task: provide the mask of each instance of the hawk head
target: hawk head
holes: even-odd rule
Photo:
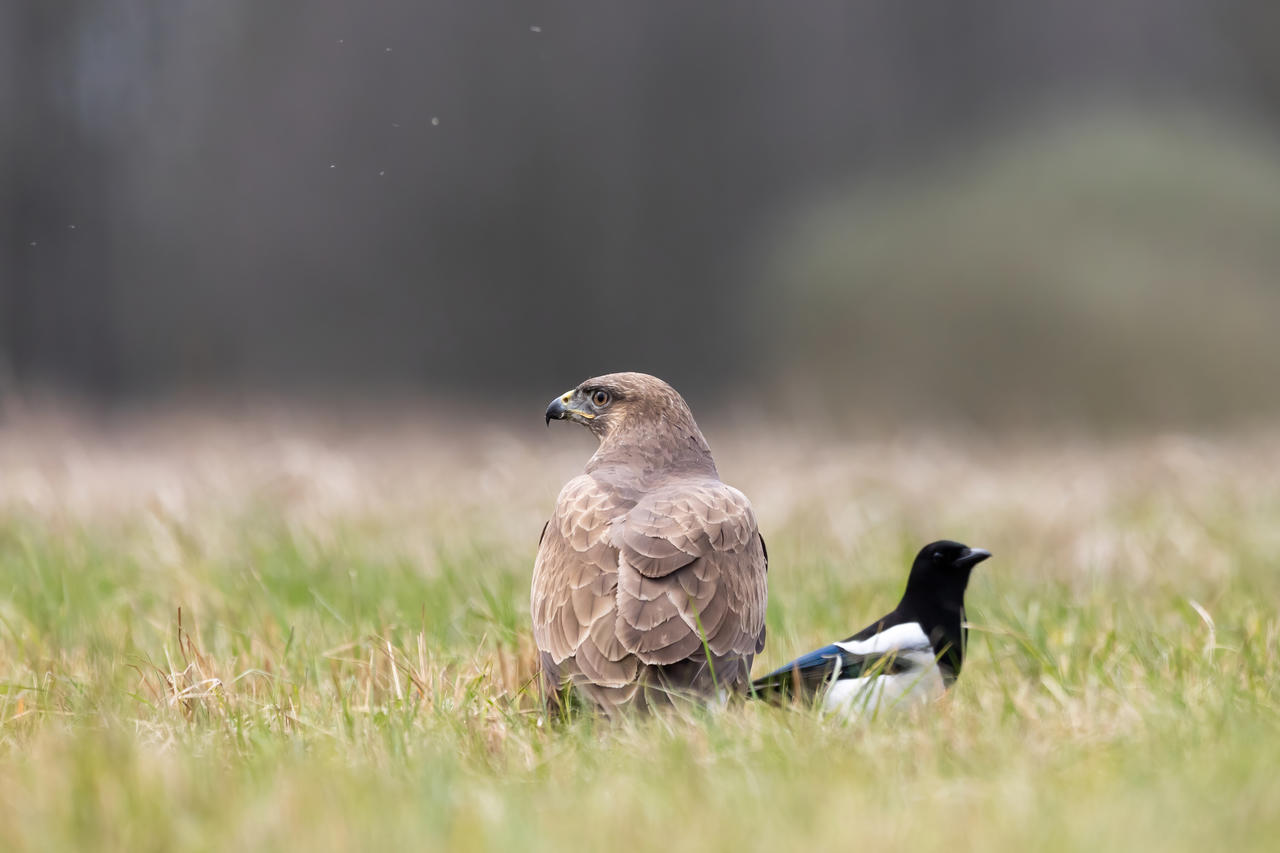
[[[602,442],[627,432],[659,427],[666,431],[698,430],[687,403],[675,389],[663,380],[643,373],[626,372],[605,375],[589,379],[551,401],[545,413],[548,425],[552,419],[573,421],[587,427]]]

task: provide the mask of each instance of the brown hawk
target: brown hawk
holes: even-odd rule
[[[562,689],[571,685],[593,705],[610,714],[621,708],[667,703],[673,693],[707,699],[747,689],[753,656],[764,648],[767,556],[751,505],[741,492],[721,481],[708,446],[683,398],[664,381],[641,373],[617,373],[588,380],[551,402],[545,418],[575,421],[599,438],[599,446],[582,473],[565,484],[540,541],[532,582],[531,613],[548,702],[557,703]]]

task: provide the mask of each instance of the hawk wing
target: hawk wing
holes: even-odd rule
[[[690,659],[704,659],[703,638],[721,687],[745,687],[752,657],[764,647],[767,557],[750,504],[741,492],[715,479],[676,481],[648,494],[612,527],[611,540],[619,552],[617,567],[617,636],[646,665],[667,665]]]
[[[752,657],[763,648],[766,601],[766,555],[749,502],[741,492],[718,481],[679,482],[654,491],[631,508],[586,474],[567,482],[543,533],[533,573],[531,611],[534,633],[549,688],[577,675],[597,688],[634,688],[643,665],[660,681],[663,667],[691,660],[705,668],[704,636],[717,683],[728,688],[746,687]],[[711,681],[685,672],[678,680],[689,686]]]
[[[578,670],[592,683],[609,687],[623,687],[635,681],[639,664],[616,636],[615,625],[618,558],[609,536],[610,523],[622,510],[612,493],[600,487],[589,475],[581,475],[569,481],[562,490],[541,539],[533,573],[531,607],[534,637],[550,687],[554,687]]]

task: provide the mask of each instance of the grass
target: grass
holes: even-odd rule
[[[560,484],[581,466],[591,446],[568,430],[469,433],[414,419],[342,427],[278,417],[238,423],[159,416],[92,430],[54,418],[16,420],[0,433],[0,849],[530,849],[850,849],[1272,849],[1280,823],[1280,433],[1269,431],[1209,439],[1159,435],[1097,444],[1040,439],[999,445],[961,436],[848,442],[760,429],[709,429],[723,474],[753,498],[772,553],[768,644],[757,671],[850,631],[892,606],[915,548],[944,535],[994,550],[970,589],[971,644],[960,684],[929,712],[850,727],[757,704],[606,724],[584,716],[556,726],[541,723],[527,686],[534,675],[526,592],[538,531]]]

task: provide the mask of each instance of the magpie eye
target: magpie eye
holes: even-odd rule
[[[943,558],[943,553],[940,551],[934,551],[932,554],[933,559],[936,561],[941,561]]]
[[[606,390],[597,390],[591,395],[591,400],[594,406],[598,408],[602,408],[608,405],[611,400],[611,395]]]

